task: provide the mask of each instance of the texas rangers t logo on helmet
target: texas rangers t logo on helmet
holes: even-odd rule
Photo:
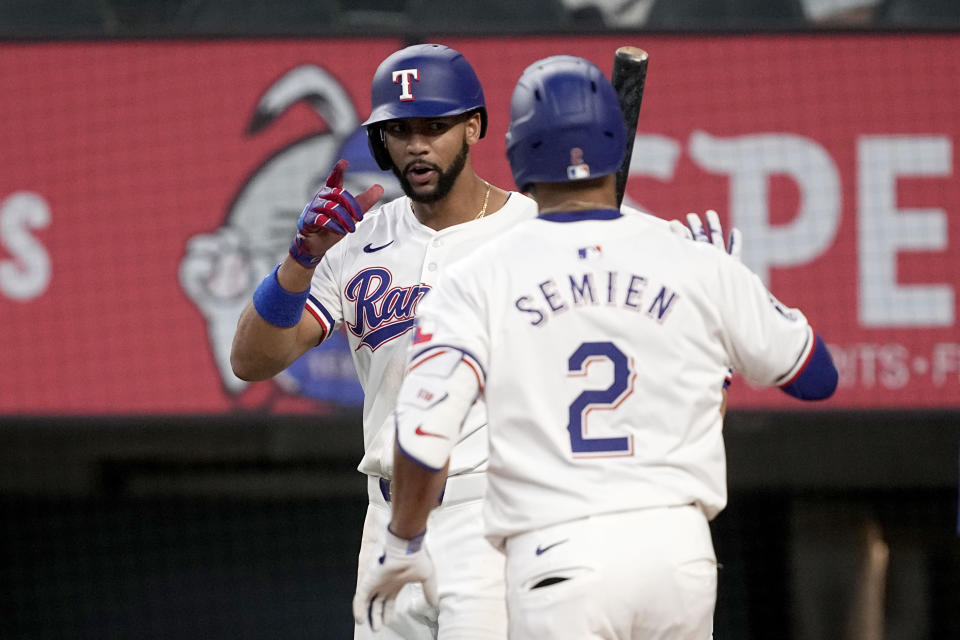
[[[392,79],[395,85],[398,81],[401,85],[402,91],[399,97],[400,101],[413,101],[415,98],[411,91],[411,78],[419,82],[419,71],[416,67],[412,69],[403,69],[392,72]]]

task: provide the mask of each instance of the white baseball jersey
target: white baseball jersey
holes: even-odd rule
[[[537,205],[526,196],[512,191],[505,206],[483,218],[436,231],[420,223],[412,211],[410,200],[404,195],[368,213],[353,232],[348,234],[325,255],[313,276],[307,309],[323,327],[327,336],[344,323],[358,376],[364,391],[363,424],[365,454],[359,466],[359,471],[372,476],[391,478],[394,429],[391,417],[405,368],[410,334],[419,305],[444,271],[487,239],[499,236],[518,222],[536,217]],[[450,475],[485,468],[487,459],[486,414],[482,402],[474,406],[464,425],[461,441],[452,454]]]
[[[726,504],[725,461],[720,410],[724,380],[730,366],[756,384],[777,385],[789,382],[802,369],[815,340],[804,315],[777,302],[751,271],[708,243],[691,242],[669,232],[660,220],[606,210],[545,216],[522,223],[452,266],[420,308],[418,337],[412,355],[445,345],[462,351],[478,365],[490,423],[490,460],[484,516],[489,540],[498,546],[505,537],[590,515],[651,507],[697,504],[710,519]],[[407,429],[400,427],[401,443],[407,450]]]

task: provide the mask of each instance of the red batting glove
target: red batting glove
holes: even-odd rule
[[[363,214],[384,194],[381,185],[374,185],[361,194],[356,198],[343,188],[343,177],[348,164],[346,160],[340,159],[337,163],[323,186],[306,206],[299,217],[297,226],[298,232],[290,247],[290,254],[298,263],[307,268],[313,268],[317,266],[326,250],[347,233],[355,231],[357,222],[362,221]]]

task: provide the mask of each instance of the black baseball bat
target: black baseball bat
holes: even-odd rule
[[[627,132],[627,143],[624,157],[616,175],[617,203],[619,207],[623,199],[629,171],[648,65],[648,54],[644,50],[631,46],[624,46],[616,49],[611,81],[617,93]]]

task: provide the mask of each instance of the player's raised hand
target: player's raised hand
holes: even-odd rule
[[[691,240],[711,243],[719,249],[726,252],[736,259],[740,260],[741,246],[741,234],[739,229],[734,228],[731,232],[728,239],[725,243],[722,229],[717,212],[711,209],[705,212],[706,225],[703,224],[698,214],[688,212],[686,225],[676,220],[670,220],[670,230]]]
[[[425,532],[409,540],[396,536],[388,529],[386,533],[385,549],[374,565],[365,573],[354,597],[352,607],[355,620],[358,625],[369,624],[374,631],[378,631],[390,622],[394,615],[397,595],[405,584],[418,582],[422,584],[426,601],[433,607],[439,606],[435,571],[432,559],[423,543]]]
[[[357,222],[361,220],[363,216],[383,195],[383,187],[376,184],[355,197],[343,188],[343,177],[348,164],[346,160],[340,159],[337,163],[323,186],[305,207],[298,220],[297,234],[290,248],[290,255],[300,264],[308,268],[313,268],[319,263],[324,253],[347,233],[355,231]]]

